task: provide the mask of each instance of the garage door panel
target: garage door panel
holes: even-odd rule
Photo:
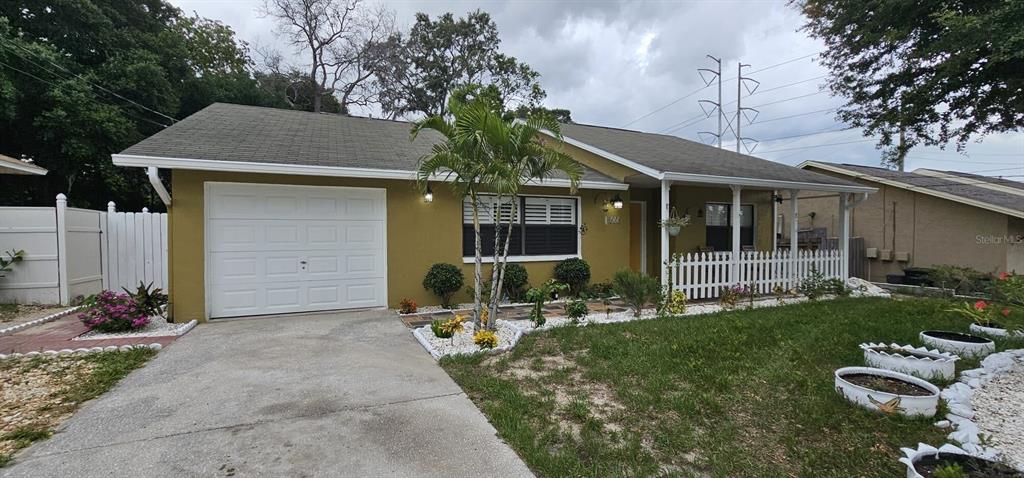
[[[220,317],[382,306],[386,304],[385,195],[383,190],[356,188],[211,183],[208,187],[207,248],[211,317]]]

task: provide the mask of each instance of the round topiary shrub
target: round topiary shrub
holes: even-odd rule
[[[525,288],[528,283],[528,274],[526,269],[521,264],[511,263],[505,265],[503,284],[503,288],[505,293],[511,302],[522,302],[524,299]]]
[[[431,291],[440,298],[442,307],[452,309],[451,297],[464,286],[464,276],[461,269],[455,265],[446,263],[436,263],[431,266],[427,272],[423,280],[423,284],[424,288]]]
[[[591,273],[589,265],[586,261],[578,258],[568,258],[558,263],[554,270],[554,277],[559,281],[568,285],[570,294],[575,297],[577,297],[591,278]]]

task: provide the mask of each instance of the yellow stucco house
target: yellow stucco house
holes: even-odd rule
[[[404,297],[425,305],[438,302],[420,283],[429,265],[439,262],[461,264],[469,278],[472,270],[472,236],[464,201],[449,192],[442,177],[431,183],[432,199],[421,194],[412,180],[419,161],[441,137],[429,131],[411,141],[409,124],[404,122],[216,103],[113,156],[114,165],[147,168],[153,186],[169,208],[170,311],[175,321],[330,310],[395,306]],[[559,146],[585,166],[580,189],[570,194],[567,178],[552,178],[523,189],[510,260],[524,264],[534,285],[550,277],[557,261],[578,256],[591,263],[593,282],[609,280],[616,270],[627,267],[664,277],[671,254],[700,251],[774,250],[777,199],[785,192],[822,191],[837,193],[847,210],[874,188],[837,178],[723,150],[671,136],[567,123]],[[656,225],[672,211],[692,217],[692,224],[675,237]],[[171,191],[160,182],[158,169],[171,169]]]

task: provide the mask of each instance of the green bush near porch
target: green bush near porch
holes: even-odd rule
[[[922,329],[966,330],[966,322],[944,311],[952,305],[941,299],[891,300],[851,298],[778,307],[725,312],[712,315],[659,319],[618,324],[566,327],[528,335],[508,355],[447,358],[442,364],[538,476],[748,476],[881,477],[902,476],[898,448],[919,443],[942,444],[948,432],[933,426],[934,419],[910,419],[876,414],[847,403],[834,391],[833,372],[838,367],[864,364],[860,342],[877,341],[918,344],[917,335]],[[978,366],[972,361],[958,364],[958,370]]]

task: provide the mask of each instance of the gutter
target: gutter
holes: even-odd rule
[[[171,198],[170,194],[160,179],[158,173],[158,168],[154,166],[149,166],[147,169],[147,176],[152,186],[164,204],[168,207],[171,205]]]

